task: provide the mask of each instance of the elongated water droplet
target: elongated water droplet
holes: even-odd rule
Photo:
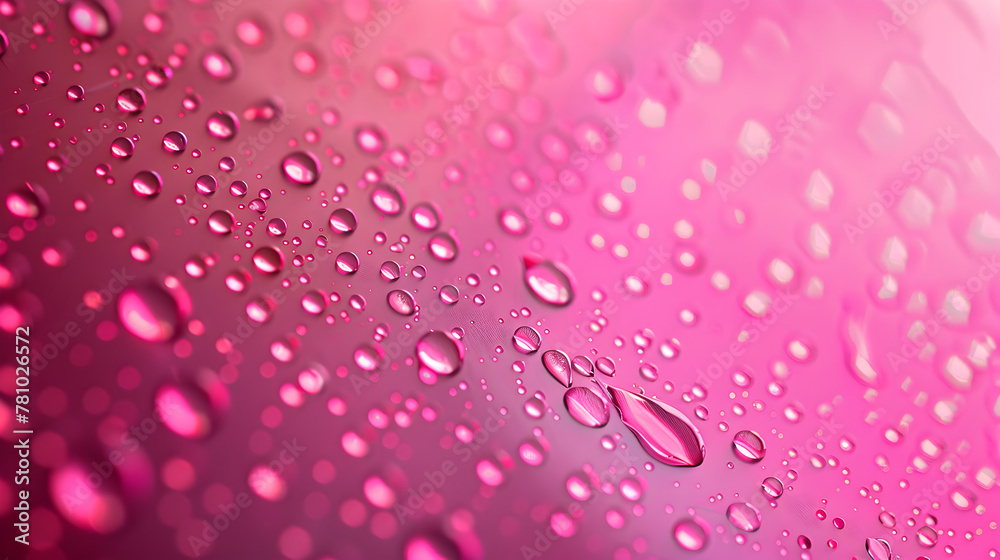
[[[871,560],[891,560],[892,555],[889,543],[885,539],[868,538],[865,543],[865,547]]]
[[[415,226],[419,229],[426,231],[433,231],[439,226],[440,220],[440,214],[434,203],[424,202],[416,204],[411,212],[411,218]]]
[[[550,374],[565,387],[570,387],[572,384],[572,368],[568,357],[564,352],[557,350],[548,350],[542,354],[543,365]]]
[[[676,542],[682,549],[690,551],[699,551],[707,545],[708,541],[708,532],[704,526],[697,520],[690,518],[679,520],[674,527],[674,537]]]
[[[845,357],[848,367],[857,379],[868,386],[877,387],[881,386],[884,381],[871,360],[864,323],[856,318],[850,316],[843,318],[842,327],[842,334],[844,345]]]
[[[383,214],[393,216],[399,214],[403,209],[405,205],[403,194],[396,187],[386,184],[380,184],[375,186],[372,192],[371,197],[372,204]]]
[[[439,233],[429,240],[428,245],[432,255],[439,260],[444,261],[451,261],[456,258],[458,250],[458,245],[454,237],[447,233]]]
[[[735,527],[742,531],[751,532],[757,531],[761,526],[762,517],[760,511],[751,504],[742,502],[737,502],[730,505],[727,509],[727,518]]]
[[[525,280],[530,290],[536,297],[549,304],[561,306],[568,305],[574,297],[574,290],[570,278],[569,272],[561,265],[532,256],[525,256],[523,260],[525,265]]]
[[[769,496],[773,498],[777,498],[781,496],[784,490],[782,482],[778,478],[772,477],[766,477],[762,483],[762,490]]]
[[[564,403],[570,415],[581,424],[588,427],[603,427],[610,421],[610,408],[607,402],[595,391],[591,387],[581,386],[568,389],[564,396]]]
[[[665,464],[673,466],[699,466],[705,459],[705,444],[699,432],[690,421],[679,411],[670,406],[650,398],[614,387],[597,380],[598,384],[608,392],[623,421],[637,438],[645,450],[655,459]]]

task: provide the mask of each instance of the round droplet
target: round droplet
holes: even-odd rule
[[[772,477],[768,477],[763,480],[761,487],[765,494],[773,498],[777,498],[781,496],[784,490],[782,482],[778,478]]]
[[[239,124],[238,117],[233,113],[229,111],[217,111],[206,119],[206,128],[211,136],[223,140],[229,140],[234,138],[239,128]]]
[[[283,269],[284,261],[284,255],[280,250],[274,247],[262,247],[253,253],[252,261],[255,267],[258,271],[264,274],[275,274],[279,272]]]
[[[450,335],[440,331],[431,331],[421,337],[416,344],[417,357],[422,366],[439,375],[448,375],[453,374],[461,368],[464,359],[465,349],[464,344]]]
[[[512,339],[514,344],[514,348],[519,352],[523,354],[532,354],[538,351],[540,347],[541,338],[537,330],[529,326],[521,326],[515,330]]]
[[[574,290],[568,272],[562,266],[547,260],[535,260],[525,258],[525,280],[531,292],[542,301],[553,305],[564,306],[569,304],[574,296]]]
[[[407,316],[414,315],[416,308],[416,304],[414,298],[409,292],[402,290],[391,290],[387,296],[387,303],[392,310],[401,315]]]
[[[159,174],[154,171],[141,171],[134,176],[132,183],[133,192],[137,195],[144,197],[153,197],[160,193],[163,185],[162,179]]]
[[[432,255],[439,260],[444,261],[450,261],[456,258],[458,250],[458,245],[454,238],[449,233],[438,233],[429,240],[428,245]]]
[[[49,199],[45,191],[39,186],[26,183],[25,186],[15,188],[8,195],[6,199],[6,207],[15,217],[35,219],[39,217],[44,211],[48,204]]]
[[[237,72],[235,64],[230,56],[220,51],[209,51],[202,59],[202,67],[212,77],[223,81],[227,81],[234,78]]]
[[[432,203],[424,202],[416,204],[411,212],[411,218],[415,226],[419,229],[426,231],[433,231],[439,226],[440,220],[440,216],[436,207]]]
[[[184,314],[174,295],[154,282],[125,287],[118,299],[118,316],[124,327],[132,334],[145,341],[160,342],[171,340],[179,333]]]
[[[178,131],[170,131],[163,136],[162,143],[163,150],[169,153],[181,153],[186,149],[187,143],[187,139],[185,135]]]
[[[285,176],[290,182],[302,185],[310,185],[314,184],[318,181],[321,171],[321,165],[315,156],[308,152],[294,152],[283,158],[282,167]]]
[[[138,113],[145,109],[146,103],[146,97],[144,91],[138,88],[126,88],[119,93],[116,99],[116,104],[119,110],[126,113],[133,114]]]
[[[922,546],[928,548],[934,547],[937,543],[938,539],[938,533],[931,527],[925,525],[917,530],[917,542]]]
[[[386,215],[394,216],[399,214],[403,209],[405,203],[403,195],[398,189],[391,185],[385,184],[380,184],[375,186],[371,194],[371,200],[376,209]]]
[[[118,137],[111,142],[110,151],[112,156],[119,159],[123,159],[131,157],[134,153],[135,145],[131,139],[126,137]]]
[[[761,526],[762,517],[760,511],[751,504],[742,502],[737,502],[730,505],[727,509],[727,518],[736,528],[742,531],[751,532],[757,531]]]
[[[390,283],[399,280],[401,273],[401,269],[398,263],[394,261],[385,261],[380,268],[380,275],[383,280]]]
[[[516,208],[508,208],[500,211],[499,217],[500,225],[506,233],[516,236],[523,236],[529,231],[529,224],[527,219],[521,210]]]
[[[226,210],[216,210],[209,216],[208,223],[209,229],[214,233],[221,235],[226,235],[233,232],[235,223],[235,219],[232,213]]]
[[[336,259],[336,269],[341,274],[347,275],[356,273],[359,269],[360,263],[358,256],[352,252],[341,252]]]
[[[329,219],[329,223],[332,231],[339,234],[346,235],[352,233],[357,229],[358,221],[356,214],[351,210],[347,208],[338,208],[332,212]]]
[[[591,387],[582,386],[569,388],[564,395],[564,403],[570,415],[582,425],[595,428],[604,426],[610,421],[610,408],[608,403],[595,391]]]
[[[113,32],[115,25],[120,17],[117,5],[112,1],[86,0],[74,0],[70,3],[67,13],[70,24],[78,33],[96,38],[105,38]]]
[[[733,438],[733,450],[737,457],[743,461],[749,463],[755,463],[761,461],[765,455],[765,444],[761,437],[755,432],[748,430],[743,430],[736,433]]]
[[[674,527],[674,537],[676,542],[682,549],[690,551],[698,551],[705,547],[708,541],[708,532],[703,525],[696,520],[691,518],[679,520]]]

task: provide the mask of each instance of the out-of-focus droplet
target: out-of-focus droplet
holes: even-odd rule
[[[185,314],[183,309],[173,294],[159,284],[149,282],[127,286],[119,296],[117,305],[119,318],[126,329],[142,340],[153,342],[161,342],[173,339],[180,331]]]
[[[751,532],[757,531],[761,526],[762,517],[760,511],[751,504],[742,502],[737,502],[730,505],[727,509],[727,518],[736,528],[742,531]]]
[[[100,39],[110,35],[120,19],[120,12],[116,3],[112,0],[74,0],[69,4],[67,15],[71,26],[78,32],[84,35]]]
[[[424,231],[433,231],[439,226],[440,220],[440,214],[433,203],[423,202],[416,204],[411,212],[411,218],[415,226]]]
[[[465,347],[461,341],[442,331],[431,331],[420,338],[416,344],[417,357],[422,366],[439,375],[450,375],[456,373],[461,367],[464,361]]]
[[[708,542],[708,532],[704,526],[697,520],[690,518],[679,520],[675,525],[673,530],[675,542],[683,549],[689,551],[698,551],[704,548]]]
[[[432,255],[437,259],[443,261],[451,261],[455,259],[458,253],[458,244],[454,237],[447,233],[442,232],[434,236],[429,240],[428,245]]]
[[[541,300],[552,305],[563,306],[567,305],[573,300],[574,291],[569,272],[563,266],[553,262],[532,256],[527,256],[523,258],[525,266],[525,281],[531,292]]]

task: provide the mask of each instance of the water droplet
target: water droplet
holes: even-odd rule
[[[892,556],[891,549],[889,544],[885,539],[868,538],[865,543],[865,547],[871,560],[891,560]]]
[[[375,345],[364,344],[356,350],[354,356],[355,362],[362,370],[371,372],[380,369],[385,358],[385,353],[381,346]]]
[[[658,371],[657,367],[653,364],[645,363],[640,365],[639,371],[640,375],[644,380],[652,382],[658,380]]]
[[[569,272],[562,265],[546,260],[532,256],[527,256],[523,259],[525,266],[525,281],[533,294],[544,302],[554,305],[562,306],[567,305],[573,300],[574,291]]]
[[[699,521],[691,518],[686,518],[677,522],[674,527],[674,537],[676,542],[682,549],[690,551],[696,551],[700,550],[706,546],[708,541],[708,531]]]
[[[209,216],[208,223],[209,229],[214,233],[221,235],[226,235],[233,232],[235,223],[235,219],[232,213],[226,210],[216,210]]]
[[[187,139],[185,135],[178,131],[170,131],[162,138],[162,146],[164,150],[169,153],[181,153],[186,149],[187,143]]]
[[[614,362],[610,358],[606,357],[602,357],[597,359],[596,363],[596,367],[598,371],[607,376],[612,377],[615,375],[616,369]]]
[[[773,498],[778,498],[783,494],[784,490],[782,482],[778,479],[774,477],[766,477],[762,483],[762,490],[769,496]]]
[[[760,511],[751,504],[742,502],[737,502],[730,505],[727,509],[727,518],[735,527],[742,531],[751,532],[757,531],[761,526],[762,517]]]
[[[347,208],[338,208],[332,212],[329,219],[329,223],[333,232],[344,235],[352,233],[357,229],[358,221],[356,214],[351,210]]]
[[[160,193],[163,185],[162,179],[159,174],[154,171],[140,171],[133,177],[132,184],[133,191],[136,195],[144,197],[153,197]]]
[[[523,354],[533,354],[539,350],[541,342],[541,338],[538,331],[528,325],[517,328],[512,338],[514,344],[514,348],[519,352]]]
[[[607,402],[595,391],[591,387],[581,386],[568,389],[564,396],[564,403],[570,415],[581,424],[588,427],[603,427],[610,421],[610,408]]]
[[[426,231],[433,231],[439,226],[440,220],[440,214],[433,203],[422,202],[415,205],[411,213],[411,218],[415,226],[419,229]]]
[[[916,531],[917,541],[921,546],[928,548],[934,547],[937,543],[938,539],[938,534],[933,528],[925,525]]]
[[[292,152],[285,157],[282,163],[282,168],[285,176],[290,182],[302,185],[310,185],[314,184],[318,181],[321,171],[321,164],[311,152]]]
[[[26,183],[25,186],[16,188],[9,193],[6,199],[6,207],[15,217],[37,219],[45,210],[49,202],[49,198],[46,192],[40,186]]]
[[[387,282],[395,282],[400,278],[401,270],[399,264],[394,261],[385,261],[380,268],[380,272],[381,278]]]
[[[211,136],[223,140],[230,140],[234,138],[239,128],[239,124],[238,117],[233,113],[229,111],[217,111],[209,116],[206,121],[206,128]]]
[[[614,387],[599,381],[597,382],[607,391],[620,414],[622,420],[637,438],[642,446],[654,459],[671,466],[699,466],[705,459],[705,444],[696,427],[679,411],[670,406],[650,398]]]
[[[264,274],[275,274],[279,272],[283,269],[284,261],[284,255],[280,250],[274,247],[262,247],[253,253],[252,261],[258,271]]]
[[[580,355],[573,358],[572,363],[572,369],[578,374],[587,377],[593,377],[595,373],[594,364],[588,357]]]
[[[410,293],[403,290],[391,290],[387,296],[387,301],[390,308],[401,315],[408,316],[415,313],[416,305],[414,298]]]
[[[743,430],[738,432],[734,435],[732,444],[734,452],[738,458],[747,463],[755,463],[760,461],[764,458],[766,451],[764,442],[758,434],[749,430]]]
[[[125,88],[117,95],[116,104],[119,110],[126,113],[133,114],[138,113],[145,109],[146,105],[146,97],[144,91],[138,88]]]
[[[348,275],[356,273],[359,269],[360,263],[358,256],[352,252],[341,252],[336,259],[336,269],[341,274]]]
[[[458,245],[454,237],[447,233],[438,233],[429,240],[428,245],[432,255],[439,260],[444,261],[450,261],[456,258],[458,250]]]
[[[564,352],[557,350],[548,350],[542,354],[543,365],[550,374],[565,387],[570,387],[572,384],[572,370],[568,356]]]
[[[74,0],[70,3],[67,13],[70,24],[78,33],[100,39],[108,36],[114,31],[114,27],[120,18],[120,11],[114,2],[106,0],[101,1],[95,0]]]
[[[464,359],[465,347],[461,341],[452,336],[441,331],[431,331],[421,337],[416,344],[417,357],[422,366],[439,375],[448,375],[456,373],[461,367]]]
[[[499,218],[500,224],[504,231],[515,236],[523,236],[529,231],[529,223],[520,209],[514,208],[508,208],[500,211]]]
[[[386,215],[392,216],[397,215],[402,211],[405,204],[404,198],[401,192],[394,186],[387,184],[378,184],[374,188],[371,194],[371,200],[376,209]]]
[[[134,335],[143,340],[153,342],[159,342],[171,340],[178,334],[186,314],[174,295],[164,287],[151,282],[125,287],[118,299],[118,314],[123,326]]]
[[[237,72],[236,65],[230,56],[220,51],[209,51],[202,59],[202,68],[211,76],[222,81],[227,81],[234,78]]]
[[[441,301],[447,305],[454,305],[460,298],[460,293],[457,287],[449,284],[442,287],[439,296]]]

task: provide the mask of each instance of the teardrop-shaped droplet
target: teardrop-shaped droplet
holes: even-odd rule
[[[516,329],[512,339],[515,348],[519,353],[526,354],[532,354],[538,351],[541,343],[541,338],[537,330],[529,326],[522,326]]]
[[[352,233],[357,229],[358,221],[356,214],[351,210],[347,208],[338,208],[331,213],[329,220],[332,232],[343,235],[347,235]]]
[[[593,377],[595,373],[595,368],[593,363],[587,356],[580,355],[573,358],[571,364],[574,371],[578,374],[587,377]]]
[[[465,351],[464,343],[443,331],[431,331],[421,337],[416,344],[416,350],[418,359],[423,366],[435,373],[441,375],[448,375],[456,373],[461,367],[463,363]]]
[[[302,185],[310,185],[314,184],[318,181],[321,171],[321,165],[317,158],[310,152],[292,152],[285,157],[282,163],[282,167],[285,177],[291,182]]]
[[[183,319],[183,313],[175,297],[163,287],[153,283],[143,285],[127,286],[118,298],[118,313],[123,326],[134,335],[145,341],[158,342],[171,340],[179,333]]]
[[[884,383],[871,358],[864,323],[854,317],[849,316],[844,318],[841,326],[846,361],[849,369],[860,382],[872,387],[879,387]]]
[[[607,402],[592,388],[583,386],[569,388],[564,395],[564,403],[570,415],[581,424],[588,427],[603,427],[610,421],[610,408]]]
[[[889,543],[885,539],[868,538],[865,543],[865,547],[871,560],[891,560],[892,555]]]
[[[548,350],[542,354],[543,365],[550,374],[565,387],[570,387],[572,384],[572,368],[568,357],[564,352],[557,350]]]
[[[755,432],[750,430],[743,430],[738,432],[734,435],[732,444],[734,452],[738,458],[747,463],[755,463],[761,461],[764,457],[766,452],[764,440]]]
[[[562,266],[547,260],[540,260],[530,257],[525,257],[525,281],[533,294],[544,302],[554,305],[562,306],[567,305],[573,300],[574,291],[569,274]]]
[[[751,504],[742,502],[737,502],[730,505],[727,509],[727,518],[736,528],[742,531],[751,532],[757,531],[761,526],[762,517],[760,511]]]
[[[673,407],[652,399],[608,385],[598,380],[597,382],[608,392],[623,421],[637,438],[645,450],[655,459],[667,465],[691,467],[701,465],[705,457],[705,445],[701,435],[689,419]]]
[[[413,315],[416,308],[416,304],[414,298],[409,292],[402,290],[391,290],[387,296],[387,302],[390,308],[397,313],[406,316]]]

